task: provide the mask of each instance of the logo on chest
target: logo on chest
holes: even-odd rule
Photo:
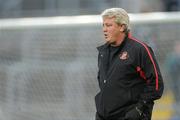
[[[122,60],[127,60],[129,57],[129,55],[127,51],[124,51],[119,54],[119,58]]]

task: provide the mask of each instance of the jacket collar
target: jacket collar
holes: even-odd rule
[[[103,51],[101,50],[105,49],[109,47],[109,45],[110,44],[106,43],[102,45],[97,47],[98,52],[99,51]]]

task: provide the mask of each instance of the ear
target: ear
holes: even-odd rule
[[[122,24],[120,26],[120,31],[123,32],[125,31],[126,27],[126,25]]]

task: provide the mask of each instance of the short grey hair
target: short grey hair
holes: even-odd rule
[[[111,9],[107,9],[103,11],[101,15],[103,19],[104,18],[110,18],[115,17],[115,22],[118,24],[124,24],[126,26],[127,32],[130,28],[129,23],[129,18],[128,14],[124,9],[120,8],[109,8]]]

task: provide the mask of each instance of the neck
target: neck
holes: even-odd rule
[[[117,39],[114,43],[111,43],[111,46],[117,47],[115,46],[120,46],[124,40],[126,36],[126,34],[120,34]]]

